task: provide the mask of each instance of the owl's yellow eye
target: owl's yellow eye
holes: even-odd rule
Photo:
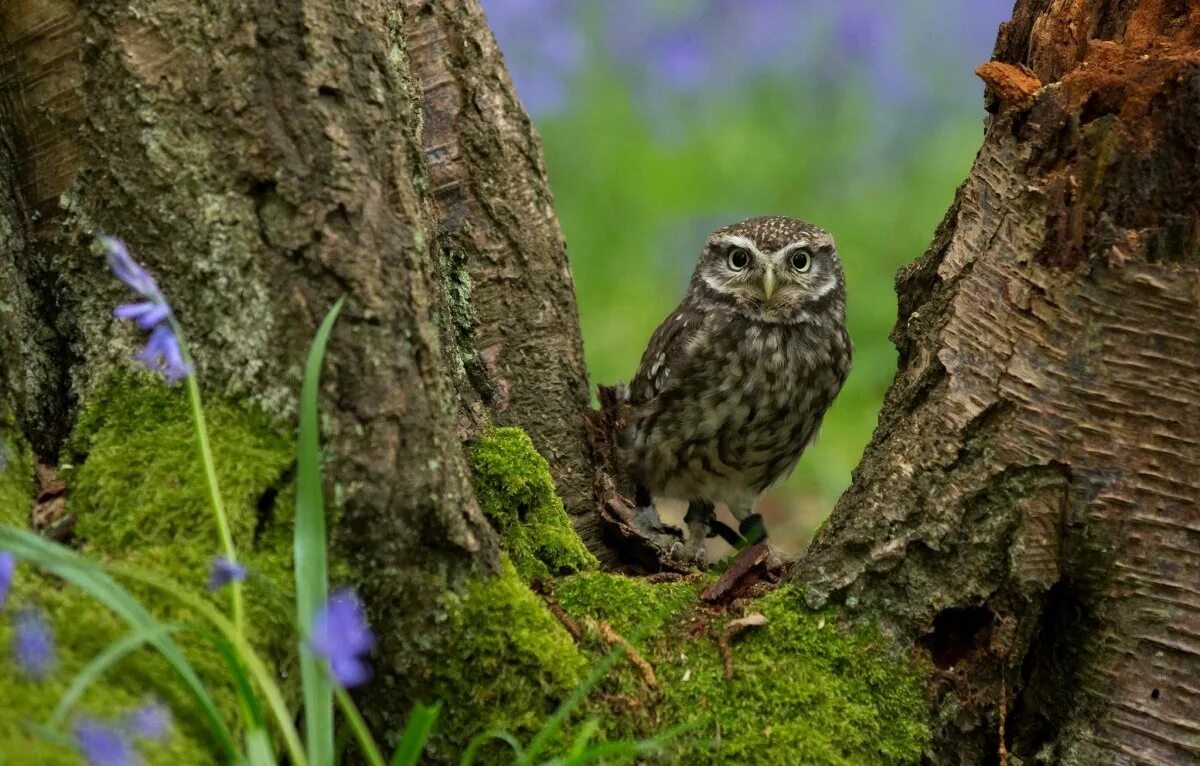
[[[800,272],[807,272],[811,266],[811,255],[805,250],[797,250],[792,252],[790,258],[790,262],[793,268]]]
[[[727,267],[733,271],[742,271],[750,264],[751,257],[747,249],[734,247],[727,253]]]

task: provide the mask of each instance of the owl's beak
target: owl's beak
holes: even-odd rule
[[[763,292],[766,300],[770,302],[775,288],[775,276],[772,268],[768,266],[763,277]]]

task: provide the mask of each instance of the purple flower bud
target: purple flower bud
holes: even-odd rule
[[[0,609],[3,609],[13,580],[16,564],[16,560],[13,554],[8,551],[0,550]]]
[[[172,328],[166,324],[160,324],[152,330],[147,346],[134,357],[151,370],[163,374],[170,385],[191,374],[192,368],[184,360],[179,342]]]
[[[147,346],[134,357],[151,370],[163,374],[168,383],[174,383],[192,373],[192,367],[185,362],[180,343],[172,325],[167,322],[173,312],[154,280],[144,268],[132,259],[124,242],[116,238],[101,236],[100,240],[106,250],[108,263],[114,275],[147,300],[116,306],[114,316],[119,319],[135,321],[142,330],[151,332]]]
[[[170,737],[172,726],[172,718],[170,709],[161,701],[152,699],[126,714],[123,727],[131,736],[144,740],[158,742],[164,742]]]
[[[242,565],[232,561],[224,556],[217,556],[211,563],[209,579],[206,587],[211,593],[232,582],[243,582],[247,574],[246,568]]]
[[[366,623],[363,607],[356,595],[347,589],[333,592],[328,602],[314,615],[310,644],[314,652],[327,661],[332,679],[344,688],[360,685],[371,678],[371,670],[363,657],[374,648],[375,639]]]
[[[141,763],[141,759],[128,736],[117,728],[89,718],[84,718],[77,721],[72,728],[77,745],[90,766],[136,766]]]
[[[105,249],[108,264],[115,276],[140,295],[156,303],[165,303],[163,297],[154,279],[142,266],[132,259],[124,242],[114,237],[102,236],[98,238]]]
[[[30,678],[39,679],[47,676],[55,664],[56,654],[51,628],[40,611],[29,608],[18,611],[14,618],[15,630],[13,641],[13,649],[16,660],[23,672]]]
[[[141,329],[147,331],[151,330],[171,316],[170,308],[167,304],[147,301],[120,305],[114,309],[114,316],[119,319],[136,321]]]

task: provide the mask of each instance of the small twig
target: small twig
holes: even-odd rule
[[[582,637],[583,633],[577,621],[568,614],[557,601],[548,584],[541,578],[535,578],[529,583],[532,590],[542,596],[548,610],[563,626],[577,643]]]
[[[642,708],[642,702],[627,694],[617,694],[601,693],[601,699],[610,704],[620,704],[626,707],[630,710],[638,710]]]
[[[752,613],[741,618],[731,621],[717,638],[717,643],[723,659],[725,672],[724,676],[725,680],[732,680],[734,676],[734,667],[732,647],[732,640],[739,634],[748,628],[765,626],[769,621],[762,613]]]
[[[609,646],[620,646],[624,648],[629,659],[640,671],[647,686],[652,688],[657,687],[657,679],[653,666],[638,651],[629,641],[617,633],[610,624],[604,621],[598,621],[597,625],[601,639]]]
[[[667,571],[652,574],[645,577],[645,582],[653,584],[658,584],[678,581],[686,578],[689,575],[679,572]]]

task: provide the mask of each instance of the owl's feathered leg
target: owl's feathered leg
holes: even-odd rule
[[[670,551],[677,547],[682,548],[683,531],[673,526],[663,523],[648,491],[644,487],[639,485],[635,491],[636,510],[632,522],[633,526],[646,538],[661,549],[666,551]]]
[[[761,515],[754,511],[754,502],[746,504],[731,504],[730,510],[739,523],[738,531],[745,539],[743,545],[749,546],[767,538],[767,533]]]
[[[683,553],[685,560],[692,561],[703,559],[705,552],[705,541],[709,533],[711,523],[715,515],[715,507],[713,503],[703,500],[691,500],[684,520],[687,526],[687,539],[684,545]]]

